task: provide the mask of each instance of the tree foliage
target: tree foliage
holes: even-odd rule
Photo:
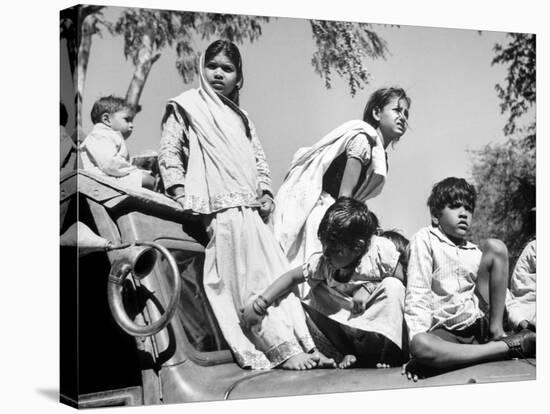
[[[106,6],[75,6],[61,12],[60,21],[60,39],[66,41],[70,68],[73,81],[76,80],[75,101],[78,108],[78,112],[81,113],[82,102],[92,39],[95,34],[101,34],[102,29],[106,29],[111,30],[111,24],[105,20],[101,10]],[[77,116],[77,134],[81,140],[83,135],[82,124],[82,116]]]
[[[534,34],[508,33],[507,36],[511,41],[505,46],[498,44],[495,45],[494,50],[496,54],[491,64],[503,64],[508,65],[508,73],[506,77],[504,86],[499,84],[495,86],[499,97],[501,100],[501,109],[502,113],[509,112],[509,118],[504,130],[507,136],[515,132],[517,119],[527,112],[535,102],[536,98],[535,82],[536,76],[536,39]]]
[[[225,14],[203,13],[146,9],[125,9],[114,26],[114,33],[124,36],[124,51],[126,58],[131,59],[135,67],[134,75],[130,83],[126,98],[132,104],[137,107],[142,90],[152,66],[161,55],[163,48],[174,46],[177,54],[176,65],[178,72],[186,83],[190,82],[198,72],[199,51],[195,49],[194,38],[210,39],[212,37],[223,38],[241,44],[245,41],[253,41],[261,35],[261,23],[268,22],[269,18]]]
[[[91,48],[92,37],[96,34],[100,35],[104,29],[114,35],[122,36],[124,40],[124,56],[134,63],[134,71],[125,98],[139,111],[139,101],[148,76],[153,66],[166,47],[175,48],[177,55],[175,66],[185,83],[191,82],[198,72],[200,50],[196,50],[195,39],[223,38],[239,44],[256,41],[262,34],[262,25],[270,21],[270,17],[132,8],[124,8],[114,22],[107,21],[102,13],[104,6],[76,6],[69,18],[61,19],[61,37],[67,39],[71,64],[78,61],[78,71],[77,100],[80,104],[86,76],[88,58]],[[327,88],[331,88],[333,72],[346,79],[352,96],[370,81],[370,75],[365,64],[365,59],[384,58],[388,49],[385,41],[373,30],[370,24],[328,21],[311,20],[310,23],[317,50],[313,53],[312,62],[315,72],[321,76]],[[74,67],[70,68],[74,74]]]
[[[365,59],[385,58],[385,54],[388,50],[386,42],[372,30],[372,25],[364,23],[329,21],[311,20],[310,22],[317,49],[312,58],[312,64],[315,70],[324,80],[327,88],[331,87],[333,69],[340,76],[346,79],[352,96],[366,84],[370,82],[370,75],[364,63]]]
[[[511,137],[503,144],[490,144],[479,150],[473,152],[474,161],[472,171],[472,176],[478,191],[478,199],[472,231],[474,238],[478,240],[489,237],[499,238],[505,242],[508,247],[512,259],[517,258],[526,242],[534,235],[534,215],[532,209],[536,202],[536,160],[535,147],[530,145],[529,141],[522,137]]]
[[[500,106],[502,113],[509,113],[508,119],[503,130],[507,139],[504,143],[490,144],[477,151],[473,151],[473,161],[472,176],[478,190],[478,201],[476,209],[476,219],[472,230],[474,238],[496,237],[502,239],[507,245],[513,262],[517,259],[524,245],[535,233],[535,216],[533,209],[536,204],[536,127],[534,117],[524,125],[519,123],[521,117],[535,104],[536,96],[535,86],[536,70],[535,36],[530,34],[509,33],[510,42],[505,46],[498,44],[493,48],[496,54],[491,64],[506,64],[508,68],[504,86],[497,84],[496,89],[501,102]]]
[[[102,25],[108,24],[104,19],[101,10],[106,6],[76,6],[71,8],[62,10],[60,14],[60,38],[66,41],[71,73],[74,76],[77,61],[78,51],[81,45],[83,37],[82,32],[78,32],[79,26],[82,30],[82,24],[88,16],[94,16],[92,27],[92,34],[99,33]]]

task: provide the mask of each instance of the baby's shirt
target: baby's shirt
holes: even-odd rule
[[[142,176],[140,170],[135,166],[131,164],[129,154],[123,137],[120,133],[101,123],[96,123],[92,130],[84,140],[80,146],[80,151],[83,169],[100,175],[104,175],[120,179],[127,185],[136,188],[141,187]]]
[[[409,261],[407,271],[407,285],[405,301],[405,318],[409,331],[410,341],[417,333],[426,332],[441,327],[451,330],[462,330],[474,323],[483,313],[479,307],[479,301],[475,293],[477,275],[482,253],[475,244],[467,242],[463,245],[456,245],[440,230],[436,227],[431,226],[419,230],[411,239],[409,247]]]
[[[320,283],[326,283],[327,286],[346,296],[352,297],[359,288],[364,286],[370,294],[372,293],[384,278],[393,275],[399,260],[399,253],[391,241],[382,237],[372,236],[369,248],[355,269],[349,281],[344,283],[337,281],[334,277],[337,271],[328,262],[321,252],[317,252],[312,254],[307,262],[303,266],[303,276],[307,283],[311,286],[312,290]]]

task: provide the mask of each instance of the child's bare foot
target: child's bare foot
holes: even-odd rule
[[[306,370],[315,368],[317,366],[317,362],[313,356],[309,354],[303,353],[295,355],[291,357],[277,367],[284,369],[289,370]]]
[[[506,332],[504,332],[504,328],[501,323],[491,323],[489,326],[489,338],[493,341],[497,341],[501,338],[505,337],[506,336]]]
[[[342,361],[338,364],[338,368],[342,369],[346,369],[351,367],[357,362],[357,358],[353,355],[349,354],[343,357]]]
[[[383,369],[392,367],[390,365],[390,364],[385,363],[381,362],[380,362],[376,364],[376,368]]]
[[[335,368],[338,366],[337,365],[333,358],[329,358],[322,353],[317,349],[310,353],[310,354],[313,359],[317,362],[317,367],[320,368]]]
[[[507,335],[504,330],[502,325],[495,327],[490,327],[489,330],[489,336],[490,340],[495,341],[507,336]]]

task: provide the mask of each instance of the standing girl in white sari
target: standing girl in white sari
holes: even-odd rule
[[[242,329],[239,317],[239,309],[262,292],[275,278],[289,269],[288,261],[268,227],[262,220],[270,215],[273,206],[270,175],[263,151],[253,125],[244,111],[238,107],[238,92],[243,83],[241,56],[237,47],[231,42],[219,40],[210,45],[201,59],[199,88],[187,91],[169,101],[164,117],[159,164],[167,193],[178,201],[184,209],[201,216],[207,228],[209,242],[205,251],[204,288],[221,330],[237,361],[243,367],[257,369],[278,367],[288,369],[309,369],[328,362],[316,349],[306,326],[304,313],[296,296],[290,295],[270,310],[262,324],[250,329]]]
[[[347,122],[332,131],[311,147],[299,149],[295,154],[289,170],[275,198],[276,207],[273,216],[274,234],[281,244],[293,268],[306,262],[312,253],[321,251],[321,244],[317,236],[320,221],[327,209],[340,196],[350,197],[363,202],[378,195],[381,191],[387,174],[387,163],[385,150],[389,144],[397,142],[406,131],[410,105],[410,99],[402,88],[381,88],[371,95],[364,111],[363,121],[355,120]]]

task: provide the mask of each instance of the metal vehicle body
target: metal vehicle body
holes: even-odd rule
[[[61,180],[61,225],[64,230],[78,218],[100,236],[115,243],[145,241],[160,244],[169,250],[177,263],[182,283],[175,314],[164,328],[152,336],[133,337],[122,331],[111,315],[107,297],[110,270],[116,258],[112,253],[98,252],[78,258],[78,250],[62,247],[61,304],[62,401],[80,407],[174,403],[371,390],[535,379],[534,360],[515,360],[487,363],[456,370],[416,382],[409,381],[400,373],[401,367],[385,369],[354,368],[346,370],[322,369],[307,371],[285,371],[281,370],[253,371],[240,368],[225,344],[214,335],[218,328],[202,289],[202,267],[206,238],[199,222],[189,222],[176,202],[160,194],[144,190],[125,190],[110,181],[79,170]],[[159,258],[149,275],[141,279],[127,280],[122,290],[125,308],[137,325],[146,325],[159,318],[174,292],[165,258]],[[196,324],[206,333],[201,337],[190,333]],[[201,321],[193,320],[195,314]]]

